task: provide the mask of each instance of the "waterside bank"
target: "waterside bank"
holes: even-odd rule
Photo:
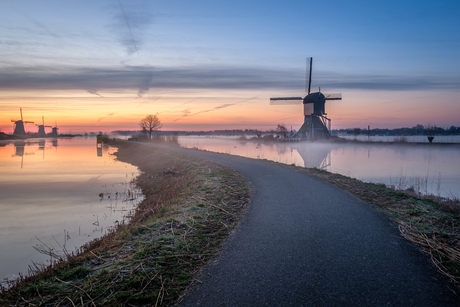
[[[129,224],[118,225],[115,230],[104,237],[86,244],[79,255],[67,254],[67,258],[55,263],[35,276],[23,277],[7,291],[3,288],[0,298],[0,305],[22,306],[39,305],[85,306],[100,305],[168,305],[179,298],[202,265],[219,251],[218,249],[242,216],[249,201],[249,192],[246,182],[238,173],[217,164],[159,149],[155,149],[136,144],[118,142],[109,144],[120,148],[116,155],[119,160],[137,165],[142,173],[137,179],[137,185],[142,189],[145,199],[134,212]]]

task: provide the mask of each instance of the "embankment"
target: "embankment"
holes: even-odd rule
[[[24,277],[8,290],[3,289],[0,295],[0,306],[55,306],[114,306],[143,305],[166,306],[179,299],[203,264],[217,253],[221,245],[241,218],[249,201],[249,190],[244,178],[231,169],[215,163],[168,151],[125,142],[110,143],[120,149],[116,155],[119,160],[136,165],[143,172],[137,179],[137,185],[142,189],[145,199],[138,206],[128,225],[119,225],[114,231],[102,238],[88,243],[78,255],[67,254],[66,258],[45,269],[33,276]]]

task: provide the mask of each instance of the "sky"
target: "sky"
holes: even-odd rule
[[[24,120],[42,124],[42,115],[46,125],[58,125],[60,133],[74,133],[139,129],[139,120],[149,114],[158,115],[163,124],[163,130],[274,129],[279,122],[298,130],[303,122],[303,105],[270,105],[269,97],[305,96],[306,58],[313,57],[312,91],[342,94],[343,100],[326,102],[326,114],[332,120],[332,129],[353,128],[391,128],[433,125],[441,127],[460,126],[460,0],[423,1],[402,0],[374,1],[302,1],[102,0],[97,1],[21,0],[2,0],[0,4],[0,131],[11,134],[22,107]],[[26,131],[35,132],[39,129],[33,124],[26,124]]]

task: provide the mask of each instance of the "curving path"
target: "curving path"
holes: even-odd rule
[[[167,148],[213,161],[232,167],[244,175],[250,184],[253,192],[248,210],[233,234],[226,241],[219,256],[206,266],[198,278],[202,282],[184,298],[180,306],[454,306],[459,305],[460,300],[446,278],[438,272],[427,255],[422,253],[415,245],[403,239],[394,223],[371,206],[338,188],[319,179],[274,165],[240,157],[180,148]]]

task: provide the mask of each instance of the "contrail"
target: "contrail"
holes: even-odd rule
[[[133,37],[131,29],[129,24],[124,10],[121,4],[120,0],[118,0],[118,2],[124,17],[132,39],[132,41],[138,55],[139,55],[139,53]]]

